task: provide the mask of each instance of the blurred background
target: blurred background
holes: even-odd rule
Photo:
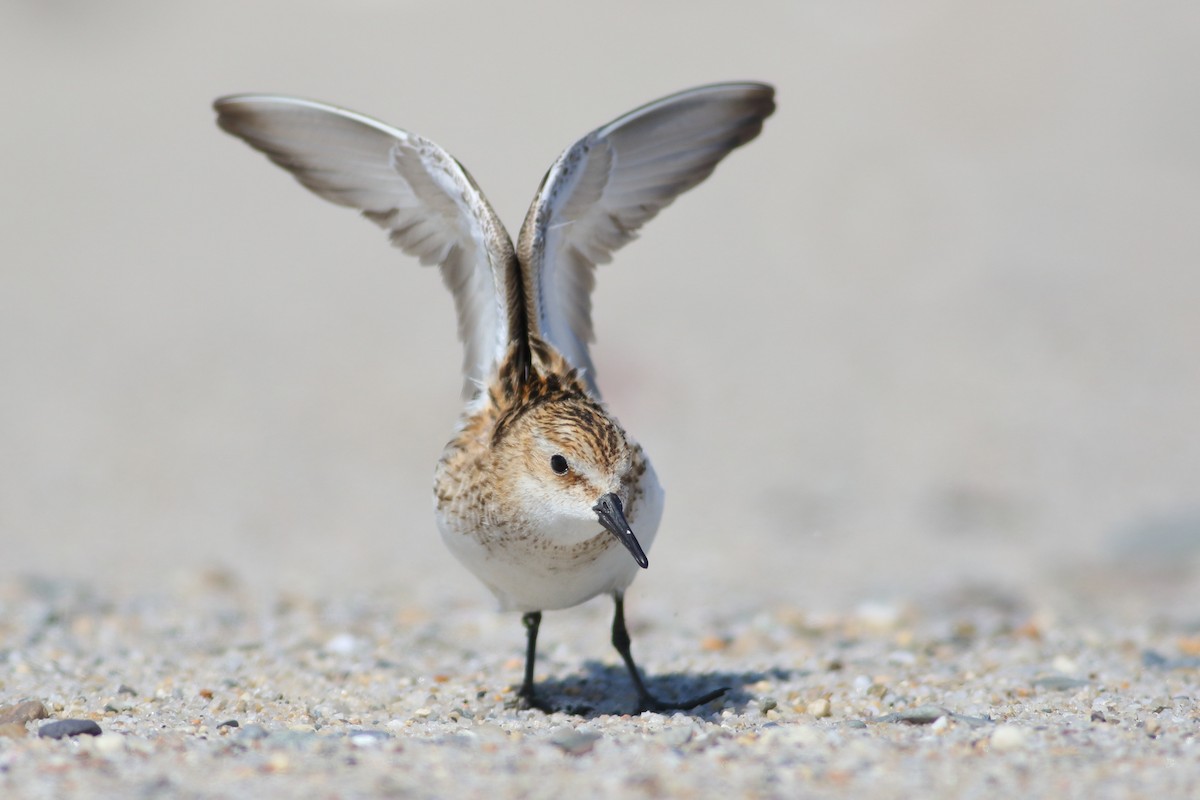
[[[444,550],[431,517],[431,471],[459,413],[459,354],[451,301],[436,274],[391,248],[375,226],[312,196],[259,155],[214,127],[211,100],[246,90],[295,94],[341,104],[431,137],[467,165],[514,232],[546,167],[575,138],[638,104],[692,85],[736,78],[776,84],[779,108],[759,138],[654,221],[597,276],[595,361],[608,404],[652,456],[669,496],[653,565],[634,591],[747,609],[774,601],[815,609],[978,586],[1031,594],[1051,603],[1101,602],[1128,614],[1188,612],[1200,595],[1200,91],[1200,7],[1192,3],[958,2],[611,2],[591,4],[280,0],[192,4],[9,0],[0,9],[0,221],[0,576],[68,576],[117,592],[153,590],[181,576],[212,569],[265,589],[391,591],[420,600],[491,604],[490,596]]]

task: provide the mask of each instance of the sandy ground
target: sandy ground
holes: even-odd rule
[[[37,699],[51,718],[94,718],[102,736],[39,740],[37,719],[0,735],[0,794],[6,797],[488,794],[540,796],[597,787],[605,792],[841,796],[1187,796],[1195,792],[1200,604],[1200,112],[1190,80],[1200,69],[1200,12],[1184,3],[1125,6],[1022,1],[987,10],[934,0],[903,4],[606,4],[601,8],[347,2],[110,3],[7,3],[0,11],[0,219],[0,708]],[[279,91],[337,102],[432,137],[464,162],[513,228],[550,160],[577,136],[639,103],[689,85],[739,77],[776,83],[780,106],[762,136],[657,219],[598,276],[595,362],[608,403],[652,456],[669,495],[653,564],[629,597],[636,649],[666,694],[730,683],[731,697],[688,716],[622,717],[632,700],[607,641],[607,603],[547,616],[541,676],[555,692],[594,706],[584,717],[521,715],[503,705],[520,673],[521,630],[441,548],[429,512],[432,466],[458,415],[459,357],[450,302],[436,277],[389,248],[375,227],[317,200],[212,124],[211,99],[235,91]],[[929,704],[944,709],[917,726],[885,719]]]

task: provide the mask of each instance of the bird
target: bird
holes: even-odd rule
[[[596,270],[676,197],[704,181],[730,152],[756,138],[775,107],[773,86],[757,82],[728,82],[693,87],[644,104],[581,137],[555,159],[541,182],[514,243],[467,168],[430,140],[342,107],[278,94],[236,94],[214,101],[219,128],[251,145],[324,200],[355,209],[386,231],[392,244],[424,265],[436,265],[453,298],[464,352],[462,368],[465,409],[434,470],[434,502],[437,527],[450,552],[494,594],[501,610],[521,612],[526,638],[524,675],[514,703],[520,709],[557,710],[535,687],[536,648],[543,612],[568,608],[607,593],[614,601],[611,641],[624,663],[637,696],[637,713],[693,709],[723,696],[729,686],[681,700],[660,699],[649,691],[633,658],[624,609],[625,592],[647,561],[664,508],[664,492],[649,458],[602,401],[588,347],[593,338],[591,299]]]

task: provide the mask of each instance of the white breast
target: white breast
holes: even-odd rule
[[[437,521],[442,537],[450,551],[488,587],[498,599],[501,610],[536,611],[569,608],[600,594],[622,591],[630,585],[639,569],[628,550],[596,522],[594,535],[577,544],[561,545],[562,532],[532,529],[517,530],[484,524],[469,532],[460,518],[437,510]],[[640,482],[641,495],[627,512],[629,522],[644,550],[648,553],[655,538],[664,507],[664,493],[649,462]]]

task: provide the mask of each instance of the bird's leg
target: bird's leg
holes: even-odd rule
[[[638,696],[638,708],[636,714],[648,711],[689,710],[709,702],[725,694],[730,687],[724,687],[687,700],[676,702],[664,702],[654,697],[646,688],[632,657],[630,647],[631,641],[625,624],[622,593],[614,593],[615,607],[612,630],[612,642],[624,661]]]
[[[550,714],[550,709],[535,696],[534,685],[534,668],[536,657],[536,648],[538,632],[543,612],[535,611],[523,615],[522,620],[527,632],[527,648],[523,683],[518,692],[517,707],[524,710],[537,709]]]

